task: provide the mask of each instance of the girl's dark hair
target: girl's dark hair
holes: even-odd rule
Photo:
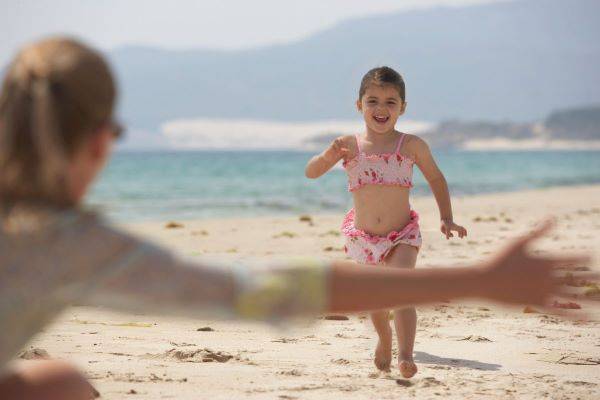
[[[57,37],[42,40],[23,48],[12,62],[6,73],[0,94],[0,202],[11,202],[34,199],[54,203],[68,203],[66,183],[67,163],[87,137],[103,124],[110,122],[116,97],[116,86],[109,67],[103,57],[93,49],[73,39]]]
[[[402,101],[405,102],[405,84],[401,75],[393,69],[386,66],[377,67],[370,70],[363,76],[359,91],[359,100],[361,100],[367,89],[371,85],[383,86],[388,85],[392,86],[397,90]]]

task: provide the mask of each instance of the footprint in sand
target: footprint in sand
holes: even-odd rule
[[[418,386],[421,387],[426,387],[443,386],[447,386],[442,382],[433,377],[423,377],[425,378],[421,378],[418,382]]]

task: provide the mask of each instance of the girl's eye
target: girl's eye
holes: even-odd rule
[[[396,103],[394,102],[388,102],[388,105],[396,105]]]
[[[366,103],[368,104],[376,104],[376,102],[372,100],[371,100]]]

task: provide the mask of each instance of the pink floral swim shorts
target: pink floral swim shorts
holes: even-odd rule
[[[422,240],[418,222],[419,216],[414,210],[411,210],[409,223],[404,228],[399,231],[393,231],[385,236],[379,236],[370,234],[362,230],[356,228],[354,224],[355,216],[355,211],[353,207],[346,215],[343,222],[341,231],[346,236],[346,242],[344,249],[347,255],[359,263],[368,264],[379,264],[383,262],[391,250],[398,244],[406,244],[420,249]]]

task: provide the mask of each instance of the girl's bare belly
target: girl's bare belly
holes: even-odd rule
[[[398,186],[367,185],[353,192],[355,212],[355,227],[369,233],[375,235],[386,236],[389,232],[399,230],[406,226],[410,220],[409,192],[409,188]]]

